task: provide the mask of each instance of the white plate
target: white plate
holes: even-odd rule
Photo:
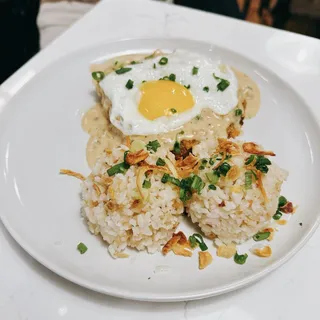
[[[251,283],[275,269],[295,254],[304,244],[318,225],[319,219],[318,205],[320,166],[319,129],[307,106],[297,93],[270,71],[233,52],[205,43],[179,39],[138,39],[110,43],[75,53],[60,60],[38,74],[22,88],[0,114],[0,212],[3,223],[19,244],[37,260],[58,274],[78,284],[106,294],[138,300],[172,301],[202,298],[227,292]],[[287,226],[282,227],[272,243],[273,255],[268,260],[249,255],[246,265],[240,266],[229,260],[215,258],[211,266],[202,271],[198,270],[197,253],[190,259],[171,255],[164,257],[160,254],[132,253],[129,259],[113,260],[109,255],[105,244],[90,234],[80,217],[79,180],[58,175],[59,168],[69,168],[85,174],[89,173],[85,158],[85,149],[88,136],[81,129],[81,116],[94,102],[93,88],[88,69],[93,60],[129,53],[150,51],[157,48],[172,49],[178,48],[221,57],[225,61],[250,75],[259,84],[262,95],[262,107],[257,117],[245,123],[243,139],[254,140],[277,153],[276,162],[291,173],[282,193],[300,207]],[[80,255],[76,247],[81,240],[90,248],[85,255]],[[180,228],[190,233],[193,227],[185,221]],[[248,250],[248,243],[240,250]],[[214,248],[209,244],[210,250],[214,253]]]

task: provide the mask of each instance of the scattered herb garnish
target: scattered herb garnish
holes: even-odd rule
[[[180,185],[180,199],[184,202],[192,198],[192,191],[197,191],[199,195],[201,191],[204,188],[205,184],[199,176],[195,175],[192,175],[187,178],[181,180]]]
[[[242,114],[242,110],[240,109],[236,109],[235,112],[235,116],[241,116]]]
[[[118,63],[118,61],[116,61],[115,60],[114,65],[117,65]]]
[[[177,112],[177,110],[173,108],[170,109],[170,110],[172,114],[178,113]]]
[[[253,240],[258,242],[259,241],[265,240],[266,239],[270,236],[270,232],[259,232],[253,236]]]
[[[189,240],[191,248],[195,248],[198,244],[198,243],[195,237],[193,236],[189,236]]]
[[[108,169],[107,172],[109,176],[112,176],[119,173],[125,173],[128,168],[129,170],[130,165],[124,162],[120,163]]]
[[[210,87],[206,86],[202,89],[204,90],[202,91],[209,92],[209,88]]]
[[[284,196],[280,196],[278,200],[278,207],[280,208],[286,205],[288,201],[287,200]]]
[[[168,62],[168,58],[167,57],[163,57],[159,60],[159,64],[162,65],[166,65]]]
[[[131,65],[134,65],[139,63],[137,62],[133,60],[133,61],[130,62]]]
[[[210,172],[208,172],[207,171],[206,176],[208,180],[211,184],[215,184],[217,183],[219,179],[219,175],[214,171]]]
[[[247,260],[248,256],[247,254],[242,255],[238,255],[237,251],[234,256],[234,261],[238,264],[242,265],[245,264],[246,260]]]
[[[192,70],[192,75],[197,75],[198,73],[199,68],[194,66]]]
[[[255,165],[256,169],[260,171],[265,174],[268,173],[269,168],[266,166],[271,165],[271,161],[267,158],[263,156],[257,156],[256,162]]]
[[[227,156],[226,154],[225,160],[228,160],[232,158],[232,156],[233,155],[229,154]]]
[[[200,114],[199,116],[198,114],[195,118],[196,120],[200,120],[201,118]]]
[[[230,82],[228,80],[217,77],[213,72],[213,76],[216,80],[220,80],[220,81],[217,85],[218,92],[219,91],[224,91],[230,84]]]
[[[215,164],[214,163],[214,159],[210,158],[209,163],[211,165]]]
[[[170,174],[165,173],[162,178],[161,181],[162,183],[166,183],[169,182],[179,187],[180,185],[180,180],[169,175]]]
[[[207,187],[211,190],[216,190],[216,186],[212,184],[211,184]]]
[[[183,86],[187,89],[190,89],[191,87],[190,83],[189,85],[185,85]]]
[[[202,164],[199,168],[199,170],[204,170],[205,168],[204,164],[203,166]]]
[[[194,175],[193,178],[193,180],[191,184],[191,189],[195,191],[197,191],[198,194],[200,194],[202,189],[204,188],[205,184],[201,178],[198,175]]]
[[[252,163],[255,158],[255,156],[254,155],[250,155],[250,157],[246,160],[245,165],[250,165],[248,164]]]
[[[203,159],[202,158],[201,163],[205,165],[206,163],[207,165],[208,161],[207,159]]]
[[[156,63],[153,64],[153,69],[156,69]]]
[[[132,68],[124,67],[121,68],[115,71],[118,75],[126,73],[132,70]]]
[[[184,131],[180,131],[179,134],[183,135],[185,132]]]
[[[247,171],[246,173],[245,171],[245,189],[247,190],[252,189],[252,173],[251,171]]]
[[[105,76],[105,74],[103,72],[99,71],[95,72],[92,72],[92,78],[98,82],[100,82]]]
[[[77,247],[77,248],[80,253],[80,254],[84,254],[88,249],[86,245],[84,243],[80,242]]]
[[[278,208],[276,212],[273,216],[274,221],[275,220],[279,220],[282,216],[281,208],[285,206],[286,205],[288,201],[287,200],[284,196],[280,196],[278,200]]]
[[[193,234],[193,235],[189,237],[189,241],[192,248],[194,248],[196,244],[197,243],[198,243],[201,250],[202,251],[206,251],[208,248],[204,241],[202,236],[200,234],[196,233]]]
[[[177,140],[174,144],[173,150],[174,154],[180,154],[181,152],[180,144]]]
[[[169,76],[169,80],[174,82],[176,79],[176,75],[174,74],[170,74]]]
[[[165,162],[162,158],[158,158],[158,159],[156,163],[157,166],[165,166],[166,163]]]
[[[126,84],[126,88],[129,90],[133,88],[134,81],[133,81],[130,79],[129,79]]]
[[[147,80],[143,80],[142,83],[145,83],[146,81]]]
[[[282,214],[278,209],[274,215],[273,214],[273,219],[276,220],[280,220],[282,216]]]
[[[149,141],[149,142],[146,146],[148,151],[151,151],[156,152],[159,147],[161,147],[160,142],[159,144],[158,140],[153,140],[155,141]]]
[[[231,167],[228,163],[224,162],[217,168],[218,173],[223,174],[221,175],[226,176]]]
[[[148,189],[151,187],[151,183],[150,180],[144,180],[143,184],[142,185],[143,188]]]

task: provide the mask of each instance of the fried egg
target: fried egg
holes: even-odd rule
[[[109,113],[111,123],[126,135],[138,135],[159,134],[179,128],[201,113],[202,108],[209,108],[218,115],[226,115],[238,105],[238,81],[233,71],[219,60],[214,60],[206,56],[179,50],[169,54],[152,58],[146,59],[141,62],[122,67],[106,75],[100,83],[102,89],[111,102]]]

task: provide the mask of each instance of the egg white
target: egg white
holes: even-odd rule
[[[167,55],[168,61],[167,65],[159,65],[160,57],[145,60],[141,63],[129,66],[132,70],[123,74],[110,73],[100,82],[100,86],[106,95],[110,99],[112,104],[109,115],[111,123],[126,135],[138,135],[157,134],[167,132],[179,128],[199,114],[203,108],[209,108],[219,115],[226,115],[238,105],[238,82],[236,77],[232,70],[227,66],[223,65],[220,60],[214,60],[206,56],[179,50]],[[138,110],[140,98],[140,92],[139,88],[143,81],[154,81],[171,74],[176,74],[176,82],[186,86],[190,85],[190,91],[193,96],[195,104],[192,109],[169,116],[165,116],[152,120],[146,119]],[[223,91],[218,91],[217,88],[219,81],[213,77],[213,73],[218,77],[228,80],[231,84]],[[134,83],[133,89],[127,90],[126,83],[130,78]],[[197,75],[192,75],[192,68],[195,66],[199,68]],[[203,90],[204,87],[209,87],[209,93]],[[154,63],[156,67],[154,70]]]

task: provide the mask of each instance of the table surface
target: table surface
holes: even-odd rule
[[[23,251],[11,237],[0,222],[0,320],[96,319],[172,319],[251,320],[256,319],[265,320],[313,318],[318,312],[320,289],[320,251],[317,247],[320,237],[320,229],[316,232],[303,249],[293,258],[283,266],[261,281],[241,290],[220,296],[198,301],[174,303],[152,303],[128,301],[99,294],[73,284],[61,278],[45,268]],[[238,52],[255,61],[262,62],[298,90],[309,105],[314,106],[319,99],[319,90],[314,90],[314,83],[320,83],[320,41],[314,39],[207,13],[146,0],[105,0],[48,47],[31,60],[0,87],[0,110],[25,83],[48,64],[66,54],[87,46],[118,39],[137,37],[180,37],[208,41]],[[320,121],[320,108],[313,113]]]

